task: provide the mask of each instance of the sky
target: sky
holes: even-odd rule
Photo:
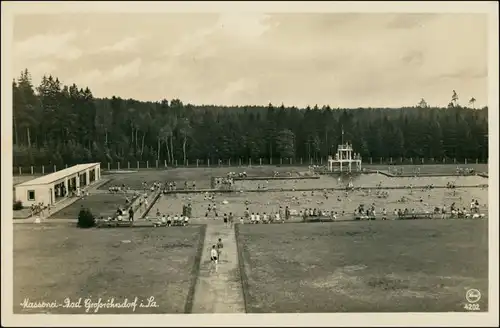
[[[187,104],[250,105],[284,104],[288,106],[375,107],[414,106],[423,98],[431,105],[447,106],[455,89],[464,106],[472,96],[477,100],[476,107],[488,104],[488,17],[484,14],[453,13],[447,14],[376,13],[290,13],[270,14],[254,12],[194,13],[76,13],[58,14],[21,14],[15,16],[13,26],[13,71],[17,76],[25,67],[30,71],[36,86],[44,74],[56,76],[65,84],[75,83],[81,87],[88,86],[96,97],[117,96],[151,101],[178,98]]]

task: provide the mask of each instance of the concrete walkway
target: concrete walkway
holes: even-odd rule
[[[156,191],[148,193],[147,202],[148,200],[148,204],[147,208],[144,204],[142,206],[135,210],[134,216],[135,220],[142,219],[144,219],[144,215],[147,214],[154,204],[157,197],[160,193],[160,191]]]
[[[195,290],[192,313],[245,313],[245,309],[241,279],[239,271],[236,238],[234,228],[225,227],[221,221],[216,222],[208,222],[200,266],[200,270]],[[224,245],[219,263],[217,272],[209,272],[210,266],[210,250],[220,237]]]

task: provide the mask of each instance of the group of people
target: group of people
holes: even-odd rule
[[[375,203],[372,203],[371,205],[365,208],[364,204],[361,204],[355,209],[354,214],[355,218],[366,219],[372,218],[370,219],[372,219],[376,217],[376,212]],[[385,208],[382,211],[382,217],[381,217],[383,220],[387,219],[387,212]]]
[[[262,224],[277,223],[282,223],[283,221],[279,212],[272,213],[272,212],[268,214],[264,211],[261,216],[257,211],[257,213],[253,213],[253,212],[250,214],[247,207],[247,209],[244,216],[240,218],[240,223],[243,224],[248,221],[251,224],[257,224],[264,223]]]
[[[130,187],[125,186],[125,184],[120,185],[122,186],[110,186],[108,189],[109,192],[112,193],[118,193],[122,192],[125,193],[129,191],[130,191]]]
[[[246,171],[244,171],[239,173],[233,172],[228,172],[227,174],[227,178],[233,178],[237,177],[242,178],[246,178],[247,176],[247,175]]]
[[[36,215],[39,215],[44,216],[45,213],[44,212],[46,208],[50,216],[51,207],[49,203],[46,207],[43,201],[38,203],[30,205],[30,216],[32,217]]]
[[[234,183],[234,178],[232,177],[215,177],[213,183],[213,188],[215,189],[232,190]]]
[[[155,227],[164,226],[170,227],[171,226],[184,226],[188,225],[189,220],[189,216],[174,214],[176,215],[166,214],[161,214],[157,209],[156,216],[156,220],[152,222]]]
[[[458,175],[465,176],[469,175],[473,175],[475,174],[475,170],[472,168],[463,168],[457,167],[456,170],[456,174]]]
[[[309,208],[307,209],[301,210],[299,214],[303,219],[303,221],[307,221],[309,217],[310,218],[327,218],[331,220],[337,220],[339,213],[336,211],[331,211],[315,208]],[[345,213],[345,211],[342,211],[342,217]]]
[[[222,240],[220,237],[215,245],[212,245],[212,247],[210,250],[210,264],[209,271],[210,273],[217,272],[218,268],[218,264],[221,262],[221,258],[223,246]]]
[[[156,216],[155,220],[150,220],[152,219],[147,218],[148,221],[153,221],[153,225],[157,227],[160,226],[184,226],[188,225],[189,219],[192,215],[192,206],[189,202],[189,204],[183,204],[182,209],[182,214],[162,214],[158,207],[156,211]]]

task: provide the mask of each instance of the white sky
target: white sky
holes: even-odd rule
[[[488,20],[485,14],[449,14],[305,13],[263,14],[254,13],[185,13],[71,14],[19,15],[14,19],[13,71],[16,75],[24,68],[30,69],[36,86],[43,74],[54,74],[64,83],[88,86],[97,97],[117,96],[142,100],[179,99],[196,104],[280,104],[300,106],[329,105],[333,107],[398,106],[417,104],[422,96],[431,105],[446,106],[451,97],[452,90],[456,90],[463,105],[472,97],[477,99],[476,106],[487,105]]]

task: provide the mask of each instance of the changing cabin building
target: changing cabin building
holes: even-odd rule
[[[70,196],[85,186],[89,186],[100,180],[101,174],[100,163],[91,163],[87,164],[80,164],[49,174],[37,178],[17,185],[15,187],[15,200],[21,201],[24,207],[28,207],[34,204],[42,203],[45,205],[52,205]]]

